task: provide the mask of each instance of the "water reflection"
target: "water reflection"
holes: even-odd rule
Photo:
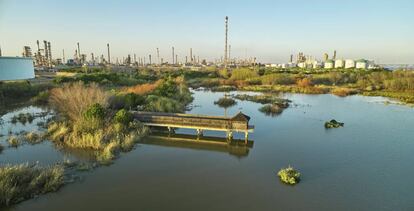
[[[142,144],[155,145],[169,147],[184,148],[198,150],[214,151],[228,153],[233,156],[240,158],[247,157],[251,148],[253,148],[254,140],[248,140],[246,144],[245,139],[234,139],[231,141],[225,138],[214,137],[210,136],[201,136],[185,134],[172,134],[157,132],[158,133],[153,133],[148,137],[139,142]]]

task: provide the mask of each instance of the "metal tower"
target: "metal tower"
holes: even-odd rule
[[[224,62],[225,68],[227,68],[228,52],[228,16],[226,16],[225,19],[225,47],[224,58]]]
[[[110,47],[108,42],[107,47],[107,51],[108,59],[108,63],[111,64],[110,55]]]

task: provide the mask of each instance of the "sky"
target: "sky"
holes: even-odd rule
[[[0,45],[4,56],[20,56],[24,45],[32,46],[32,50],[36,50],[36,40],[47,40],[51,42],[53,57],[60,58],[64,48],[67,60],[75,55],[76,43],[80,43],[82,53],[106,56],[106,43],[110,43],[112,59],[124,57],[129,54],[148,58],[148,54],[156,55],[156,48],[160,49],[161,58],[171,62],[171,47],[174,46],[180,62],[189,54],[189,48],[193,48],[193,54],[211,61],[224,56],[224,17],[229,15],[229,42],[231,46],[231,56],[240,58],[255,57],[261,63],[276,63],[287,62],[291,54],[302,52],[320,59],[325,52],[332,56],[334,50],[337,50],[337,58],[350,59],[366,58],[382,64],[414,64],[414,0],[349,0],[345,1],[321,0],[207,0],[203,1],[177,0],[73,0],[69,1],[57,0],[0,0]]]

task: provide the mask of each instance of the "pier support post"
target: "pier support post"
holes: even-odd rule
[[[227,131],[227,138],[230,142],[233,138],[233,131]]]
[[[204,130],[200,129],[195,130],[197,131],[197,135],[198,137],[203,136],[203,131]]]
[[[174,128],[170,127],[167,127],[168,131],[169,136],[170,135],[175,133]]]

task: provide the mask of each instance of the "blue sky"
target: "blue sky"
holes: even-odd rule
[[[51,40],[54,57],[61,57],[63,48],[68,59],[74,54],[77,42],[81,43],[81,52],[90,55],[91,51],[98,55],[105,54],[106,43],[111,43],[113,58],[135,53],[139,56],[155,55],[158,46],[162,55],[167,61],[171,60],[171,46],[175,46],[180,61],[188,54],[191,46],[195,55],[212,60],[223,56],[224,40],[224,18],[227,14],[230,19],[229,37],[232,48],[232,57],[255,57],[262,62],[286,62],[290,54],[300,52],[321,58],[324,51],[330,54],[337,49],[339,58],[362,58],[373,59],[380,63],[414,63],[414,1],[410,0],[349,0],[345,1],[309,0],[258,0],[252,1],[234,0],[222,1],[216,0],[200,1],[178,0],[119,0],[115,1],[91,0],[87,1],[75,0],[68,1],[58,0],[0,0],[0,43],[4,55],[15,56],[21,54],[23,45],[28,45],[35,49],[36,40]]]

